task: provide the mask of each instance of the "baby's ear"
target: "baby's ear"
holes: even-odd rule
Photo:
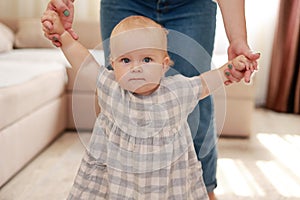
[[[113,59],[110,59],[110,64],[113,69],[114,69],[114,64],[115,64]]]
[[[163,74],[167,72],[168,71],[171,64],[171,61],[170,56],[169,58],[168,56],[164,58],[163,65]]]

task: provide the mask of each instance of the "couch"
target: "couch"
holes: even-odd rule
[[[60,50],[53,47],[51,43],[45,39],[42,33],[39,19],[0,19],[0,131],[0,186],[6,182],[57,137],[67,129],[75,129],[72,112],[72,100],[76,102],[87,102],[94,101],[95,97],[95,92],[88,88],[82,87],[76,90],[72,90],[75,79],[75,75]],[[87,22],[83,21],[75,24],[75,29],[80,36],[80,41],[88,47],[93,48],[97,45],[100,40],[100,35],[97,22]],[[89,110],[96,108],[86,103],[82,103],[80,109],[83,110],[81,120],[77,124],[79,129],[91,130],[93,125],[96,114]],[[86,30],[92,31],[96,37],[90,37]]]
[[[97,71],[90,71],[78,80],[71,67],[59,49],[54,48],[52,44],[44,38],[39,19],[0,19],[0,135],[0,187],[3,185],[40,152],[66,130],[92,130],[97,114],[100,110],[95,102],[95,87],[88,84],[91,77],[96,77]],[[254,105],[253,101],[254,91],[254,85],[238,84],[225,89],[226,96],[223,89],[214,95],[215,104],[217,105],[216,112],[220,114],[217,120],[218,133],[227,136],[249,137],[251,130],[251,115]],[[77,21],[74,26],[75,31],[79,34],[81,42],[87,47],[99,58],[104,56],[99,44],[100,38],[99,26],[97,21]],[[225,63],[223,52],[221,55],[216,55],[216,62]],[[103,58],[98,61],[103,63]]]

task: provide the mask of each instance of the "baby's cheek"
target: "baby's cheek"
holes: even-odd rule
[[[114,70],[115,79],[118,81],[120,81],[121,77],[122,79],[123,73],[119,70]]]

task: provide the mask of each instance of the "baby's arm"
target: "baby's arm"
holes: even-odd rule
[[[42,21],[46,21],[51,22],[53,27],[50,31],[44,23],[43,26],[43,30],[45,33],[45,35],[49,35],[55,33],[56,33],[61,36],[60,37],[61,49],[73,68],[77,72],[80,68],[81,66],[85,61],[86,63],[88,58],[89,62],[93,62],[97,63],[94,59],[93,57],[87,49],[76,40],[74,40],[70,33],[65,30],[62,24],[58,15],[55,11],[46,11],[42,17]],[[48,38],[51,39],[53,38]]]
[[[248,73],[255,61],[251,61],[241,54],[240,56],[238,56],[221,67],[217,69],[209,71],[204,73],[199,76],[200,77],[203,89],[202,92],[200,99],[204,98],[212,93],[219,88],[224,85],[228,85],[233,82],[238,82]],[[246,82],[250,82],[250,79],[249,81]]]

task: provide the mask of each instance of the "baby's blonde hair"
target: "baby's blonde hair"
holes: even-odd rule
[[[143,16],[133,15],[135,16],[131,16],[127,17],[119,22],[114,28],[112,31],[111,36],[115,36],[115,35],[127,30],[137,29],[142,28],[151,28],[149,27],[157,28],[161,28],[166,34],[167,36],[167,31],[162,26],[151,19]]]
[[[112,31],[110,38],[111,40],[115,38],[118,38],[118,36],[128,31],[133,31],[129,34],[137,32],[139,32],[134,30],[147,30],[147,31],[151,36],[156,37],[159,35],[159,37],[161,45],[159,45],[163,48],[159,48],[157,49],[163,50],[167,57],[169,57],[167,50],[167,35],[168,33],[166,29],[151,19],[143,16],[133,15],[135,16],[130,16],[125,18],[118,23],[114,28]],[[170,66],[173,65],[173,60],[172,62],[170,58]],[[147,40],[147,38],[145,35],[145,40]]]

